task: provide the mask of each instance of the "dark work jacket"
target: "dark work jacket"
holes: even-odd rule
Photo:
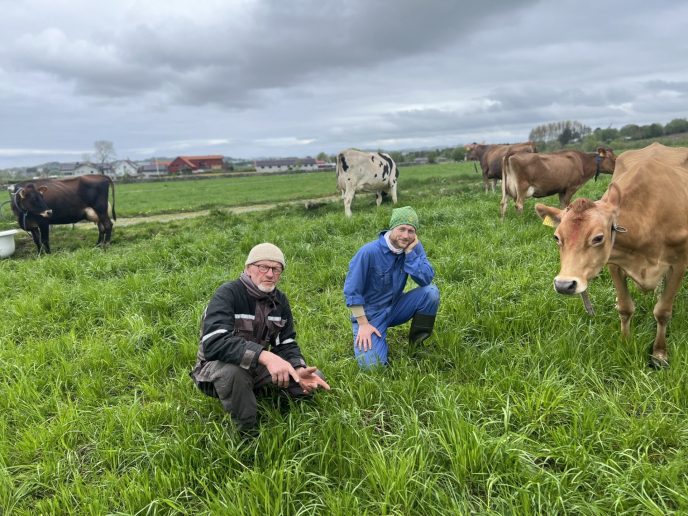
[[[268,350],[286,360],[295,368],[302,367],[306,365],[297,343],[291,310],[286,296],[279,290],[275,290],[275,306],[262,327],[255,327],[256,299],[250,296],[240,280],[225,283],[218,288],[205,310],[201,324],[200,343],[195,367],[191,374],[196,381],[211,381],[203,375],[204,365],[210,361],[219,361],[237,365],[254,373],[260,352],[264,350]]]

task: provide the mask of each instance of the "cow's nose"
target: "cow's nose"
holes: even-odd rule
[[[564,279],[554,278],[554,288],[558,293],[567,295],[571,295],[576,293],[577,285],[577,280]]]
[[[44,217],[51,217],[53,212],[52,208],[44,211]]]

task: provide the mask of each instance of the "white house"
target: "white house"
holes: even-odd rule
[[[77,162],[73,163],[60,163],[59,169],[57,173],[58,175],[67,177],[72,176],[79,176],[89,174],[100,174],[100,171],[97,166],[90,163],[84,163]]]
[[[120,160],[113,163],[112,166],[113,175],[118,178],[130,176],[138,176],[138,166],[134,163],[128,159],[126,160]]]

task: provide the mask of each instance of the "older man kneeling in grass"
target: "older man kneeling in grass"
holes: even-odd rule
[[[199,388],[206,394],[218,398],[241,432],[254,431],[257,423],[257,410],[256,393],[266,386],[275,386],[290,397],[297,399],[307,397],[318,388],[330,389],[321,372],[315,367],[308,367],[297,344],[291,309],[286,296],[276,288],[285,267],[284,255],[278,247],[269,243],[262,243],[252,248],[245,263],[245,269],[239,279],[222,284],[213,296],[204,313],[196,365],[190,374]]]

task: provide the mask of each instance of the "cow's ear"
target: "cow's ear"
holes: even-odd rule
[[[604,195],[601,200],[611,205],[615,212],[618,212],[620,206],[622,194],[620,188],[614,183],[610,183],[606,193]]]
[[[45,186],[42,186],[38,188],[38,191],[42,194],[43,194],[49,189]]]
[[[598,155],[602,157],[603,159],[606,155],[606,149],[602,147],[598,147],[597,151]]]
[[[18,192],[19,195],[22,200],[25,199],[25,192],[24,188],[21,188]]]
[[[552,227],[557,227],[561,221],[563,210],[558,208],[549,206],[539,203],[535,204],[535,210],[538,215],[543,219],[543,224],[548,225]]]

